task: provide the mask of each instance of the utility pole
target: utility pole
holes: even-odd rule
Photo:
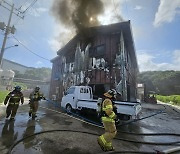
[[[12,16],[13,13],[19,17],[23,19],[24,17],[25,16],[20,16],[20,12],[21,13],[18,9],[15,9],[16,12],[14,12],[14,4],[12,4],[12,5],[7,2],[3,0],[0,2],[0,6],[1,6],[8,10],[9,11],[10,11],[10,15],[8,20],[8,24],[7,24],[4,37],[2,46],[0,56],[0,68],[2,67],[3,53],[4,55],[5,48],[7,37],[9,33],[13,33],[13,35],[15,31],[15,27],[14,26],[10,27],[11,20]],[[9,6],[12,8],[10,9],[6,6],[4,5],[3,4],[2,6],[2,2],[3,2]],[[1,28],[3,28],[2,26]]]
[[[9,18],[7,27],[6,28],[5,34],[2,46],[0,56],[0,69],[2,65],[2,60],[5,49],[6,42],[8,34],[10,30],[10,24],[11,20],[14,7],[14,5],[13,3],[11,10]]]

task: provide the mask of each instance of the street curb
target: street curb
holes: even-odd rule
[[[179,110],[180,110],[180,106],[175,105],[167,103],[162,102],[158,100],[156,101],[160,104],[162,104],[167,105],[178,109]]]

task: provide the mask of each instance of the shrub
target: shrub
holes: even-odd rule
[[[10,91],[0,91],[0,104],[2,104],[5,98],[9,92]]]
[[[157,100],[167,103],[173,102],[171,103],[175,105],[180,105],[180,95],[176,95],[166,96],[158,95],[156,96]]]

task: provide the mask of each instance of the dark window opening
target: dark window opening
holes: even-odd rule
[[[90,48],[89,53],[89,55],[90,57],[101,58],[105,56],[105,45],[100,45],[93,48]]]
[[[88,86],[92,87],[93,94],[93,98],[96,99],[100,97],[102,97],[105,92],[105,89],[104,84],[98,84],[94,85],[96,84],[92,84]]]
[[[97,46],[96,49],[96,56],[99,57],[103,57],[105,53],[105,45],[99,45],[101,46]]]

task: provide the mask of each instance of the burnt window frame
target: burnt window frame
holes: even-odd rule
[[[97,58],[104,58],[106,54],[106,44],[102,44],[100,45],[99,45],[92,47],[88,50],[91,50],[89,51],[89,55],[92,59],[92,57]],[[103,53],[99,54],[98,53],[97,48],[103,46],[104,48],[104,49]]]

